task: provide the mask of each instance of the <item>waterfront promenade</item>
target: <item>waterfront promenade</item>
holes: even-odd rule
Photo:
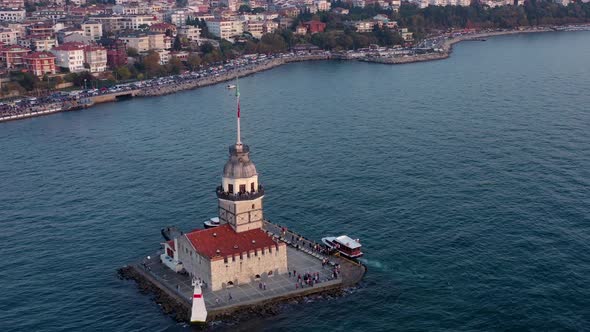
[[[371,49],[356,51],[361,56],[352,58],[347,57],[346,54],[337,54],[329,51],[278,54],[221,72],[214,72],[201,70],[197,76],[195,71],[188,74],[165,77],[166,83],[159,82],[160,78],[136,82],[134,87],[124,87],[104,93],[81,91],[79,95],[72,97],[65,96],[33,98],[35,102],[25,98],[19,103],[5,103],[0,106],[0,122],[16,120],[50,114],[65,111],[78,110],[90,107],[95,104],[114,101],[118,100],[121,95],[135,97],[159,96],[216,84],[233,80],[239,77],[247,76],[293,62],[327,60],[334,59],[360,61],[385,64],[403,64],[444,59],[450,56],[454,44],[464,41],[482,39],[495,36],[514,34],[547,32],[559,30],[555,27],[545,26],[506,30],[496,30],[462,33],[447,33],[430,37],[421,42],[419,46],[429,45],[426,47],[420,47],[408,50],[402,55],[395,55],[387,49],[384,51]],[[560,27],[559,31],[569,31],[590,30],[590,24]],[[425,48],[429,50],[423,53],[417,51]]]

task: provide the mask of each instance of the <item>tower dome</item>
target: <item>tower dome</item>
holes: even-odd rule
[[[250,159],[249,154],[249,146],[244,144],[237,144],[229,147],[229,159],[226,163],[223,170],[223,177],[226,178],[233,179],[250,178],[257,175],[256,168],[254,164]]]

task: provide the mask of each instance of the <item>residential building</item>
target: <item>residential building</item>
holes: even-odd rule
[[[135,48],[139,52],[146,52],[152,49],[170,49],[172,41],[171,38],[167,37],[163,33],[134,33],[118,37],[127,44],[127,47]]]
[[[102,72],[106,71],[107,65],[107,51],[104,47],[94,44],[92,45],[86,45],[84,48],[84,61],[86,65],[90,72],[95,73]]]
[[[171,42],[170,40],[166,41],[166,36],[162,33],[148,33],[148,37],[149,49],[170,49],[171,47]]]
[[[50,52],[45,51],[43,52],[33,52],[24,56],[23,59],[25,68],[34,75],[40,77],[46,74],[56,74],[56,66],[55,61],[56,57]]]
[[[189,10],[185,9],[178,9],[167,13],[165,17],[168,22],[177,26],[181,26],[186,24],[187,19],[191,16]]]
[[[246,21],[244,25],[244,31],[250,33],[253,37],[257,38],[261,38],[264,32],[264,22],[260,21]]]
[[[64,7],[58,6],[51,6],[49,7],[42,7],[33,13],[35,16],[47,19],[56,20],[66,17],[67,13],[66,9]]]
[[[57,40],[53,37],[32,37],[34,38],[30,38],[30,48],[35,51],[40,52],[49,51],[57,45]]]
[[[243,32],[243,22],[236,20],[222,20],[216,19],[218,20],[214,20],[206,21],[206,23],[210,33],[219,38],[225,39],[229,39],[232,37],[241,35]]]
[[[178,35],[187,39],[190,41],[198,41],[200,40],[200,36],[201,30],[199,27],[193,26],[185,25],[178,28]]]
[[[85,70],[84,63],[84,58],[85,56],[84,51],[85,45],[81,43],[72,42],[68,43],[65,43],[55,47],[50,51],[56,56],[56,66],[70,71],[71,72],[80,72]]]
[[[79,31],[69,31],[61,37],[61,42],[65,43],[72,42],[76,42],[80,43],[87,44],[94,42],[95,41],[91,37],[85,36],[83,32]]]
[[[399,32],[401,36],[404,40],[404,41],[408,42],[413,41],[413,33],[408,31],[408,28],[401,28],[399,31]]]
[[[103,34],[102,24],[100,22],[91,20],[85,22],[81,24],[81,27],[84,33],[84,36],[91,38],[91,39],[96,41],[101,39]]]
[[[242,1],[238,0],[221,0],[218,2],[222,5],[223,5],[229,9],[230,11],[235,12],[239,9],[239,7],[242,3]]]
[[[0,8],[24,8],[25,6],[25,1],[23,0],[0,0]]]
[[[4,66],[4,67],[8,69],[12,69],[20,67],[24,64],[24,59],[23,61],[24,56],[30,52],[30,49],[17,45],[7,45],[5,46],[0,46],[0,61]]]
[[[0,21],[19,22],[20,22],[24,21],[26,17],[26,13],[25,9],[2,8],[1,8],[0,9]]]
[[[300,35],[306,35],[307,33],[307,29],[304,25],[300,24],[296,27],[295,32],[295,34]]]
[[[112,68],[119,67],[127,64],[127,50],[125,42],[119,39],[107,39],[103,41],[103,46],[105,46],[107,50],[107,65]]]
[[[168,63],[171,57],[170,52],[169,50],[159,49],[154,51],[159,55],[159,63],[162,65],[164,65]]]
[[[106,33],[114,33],[124,29],[124,21],[126,21],[126,17],[121,16],[103,15],[90,16],[92,21],[95,21],[101,23],[103,32]]]
[[[145,25],[150,26],[153,24],[158,22],[158,19],[153,15],[132,15],[128,16],[125,16],[123,22],[123,29],[127,29],[136,30],[140,28],[140,26]]]
[[[315,0],[314,3],[314,5],[318,12],[319,11],[329,11],[331,7],[331,3],[325,0]]]
[[[313,34],[319,32],[324,32],[326,25],[327,24],[320,21],[311,20],[313,21],[308,21],[303,23],[303,27],[304,25],[310,33]]]
[[[346,24],[351,26],[355,28],[357,32],[361,33],[365,33],[372,32],[376,23],[375,21],[370,20],[366,20],[364,21],[357,21],[347,22]]]
[[[348,15],[350,11],[347,9],[341,7],[337,7],[332,9],[332,12],[339,15]]]
[[[151,25],[149,28],[150,32],[162,33],[169,36],[176,36],[177,34],[177,29],[176,25],[170,23],[164,22],[159,22],[161,23],[156,23]]]
[[[148,35],[144,33],[137,33],[135,34],[130,34],[118,37],[118,38],[127,44],[125,45],[129,48],[130,47],[135,49],[139,52],[147,52],[150,48],[150,43]]]
[[[266,20],[264,23],[263,28],[263,32],[264,34],[269,33],[271,33],[277,30],[279,26],[280,25],[276,22],[271,20]]]
[[[5,45],[17,44],[18,40],[18,33],[16,30],[9,28],[0,27],[0,43],[4,44]]]

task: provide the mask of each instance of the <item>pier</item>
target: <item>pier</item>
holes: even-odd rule
[[[288,302],[309,296],[322,294],[339,295],[344,288],[352,287],[360,282],[366,272],[366,267],[360,263],[336,256],[323,253],[324,246],[303,237],[278,225],[265,221],[262,229],[277,239],[287,244],[289,267],[290,273],[258,278],[248,283],[240,284],[214,291],[207,287],[203,287],[203,295],[208,313],[208,321],[220,320],[248,315],[276,314],[276,304]],[[190,278],[187,274],[176,273],[160,262],[159,252],[136,263],[122,268],[119,272],[123,278],[136,280],[141,288],[155,294],[156,300],[166,313],[173,314],[178,321],[189,321],[193,289]],[[298,275],[319,273],[319,281],[312,286],[306,285],[298,287]],[[340,273],[334,278],[334,269],[338,265]]]

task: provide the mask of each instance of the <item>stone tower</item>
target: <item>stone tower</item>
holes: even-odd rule
[[[242,144],[240,134],[240,120],[239,85],[236,89],[237,105],[237,140],[236,144],[229,147],[229,158],[224,167],[221,186],[217,187],[218,206],[220,223],[229,223],[236,233],[263,227],[262,226],[263,214],[263,202],[264,190],[258,181],[258,175],[254,164],[250,159],[248,145]]]

